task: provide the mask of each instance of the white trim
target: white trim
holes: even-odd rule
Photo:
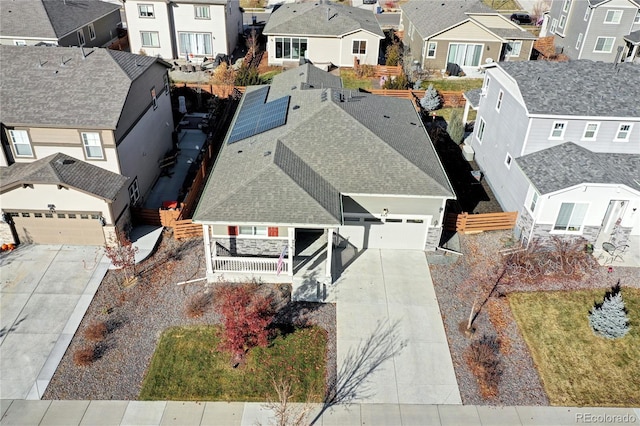
[[[583,40],[583,33],[579,33],[576,43],[575,47],[578,51],[582,46]]]
[[[594,45],[593,53],[611,53],[615,44],[616,40],[616,37],[604,36],[600,36],[596,38],[596,41]],[[600,40],[601,39],[611,39],[613,40],[609,49],[610,50],[596,50],[597,48],[598,40]],[[606,45],[606,40],[602,47],[604,48]]]
[[[35,154],[28,130],[26,129],[8,129],[8,133],[10,145],[12,152],[13,156],[17,158],[35,158]],[[14,137],[14,132],[20,132],[25,134],[28,145],[31,153],[30,155],[18,155],[15,145],[16,145]],[[24,141],[20,141],[19,145],[25,145]]]
[[[86,40],[83,29],[82,28],[76,31],[76,32],[78,43],[80,46],[84,46],[86,42]]]
[[[615,142],[628,142],[630,139],[633,128],[633,123],[624,122],[619,124],[618,129],[615,136],[613,140]],[[627,131],[627,137],[623,139],[618,138],[618,136],[621,130],[622,126],[629,126],[629,128]]]
[[[637,117],[625,116],[627,117],[609,116],[592,116],[570,115],[550,114],[530,113],[527,115],[531,118],[559,119],[566,120],[586,120],[613,121],[621,121],[640,122]]]
[[[427,41],[426,44],[426,51],[425,58],[427,58],[431,59],[436,58],[437,54],[437,50],[438,42],[436,41]],[[431,56],[429,56],[429,44],[433,44],[432,43],[435,45],[434,52],[435,53]]]
[[[93,23],[89,23],[87,26],[90,38],[90,40],[95,40],[97,36],[96,33],[95,28]]]
[[[568,122],[569,121],[563,121],[557,120],[553,122],[551,127],[551,131],[548,138],[550,140],[563,140],[567,128]],[[557,124],[562,124],[561,132],[560,136],[554,136],[553,133],[557,130],[556,127]]]
[[[480,145],[481,145],[483,141],[481,140],[483,139],[486,126],[486,122],[483,117],[479,117],[478,119],[479,123],[478,125],[478,129],[475,135],[476,139],[478,140]],[[479,136],[478,136],[481,132],[483,133]]]
[[[578,202],[569,201],[565,202],[561,202],[558,210],[555,216],[552,228],[549,233],[552,234],[580,234],[583,232],[586,218],[590,208],[591,203],[587,202]],[[558,216],[564,204],[573,204],[573,208],[569,217],[569,220],[567,224],[567,229],[562,230],[560,229],[555,229],[558,220]],[[568,228],[574,213],[576,205],[587,205],[583,219],[580,225],[579,230],[569,230]]]
[[[364,39],[352,39],[352,47],[351,52],[352,50],[352,55],[367,55],[368,46],[367,45],[368,40]],[[360,53],[361,47],[361,41],[365,43],[364,49],[364,53]],[[358,53],[354,52],[354,43],[355,43],[358,42]]]
[[[496,103],[495,108],[497,112],[500,112],[501,106],[503,102],[504,98],[504,91],[501,89],[500,88],[498,95]]]
[[[531,129],[533,120],[530,117],[529,120],[528,124],[523,143],[521,150],[520,156],[523,156],[525,152],[525,149],[527,144]]]
[[[101,136],[99,132],[80,132],[85,158],[87,161],[94,160],[105,160],[104,151],[102,144]],[[100,156],[90,156],[88,148],[92,147],[98,147],[100,150]],[[97,145],[90,144],[96,142],[97,139]],[[89,136],[93,136],[90,139]]]
[[[277,236],[279,237],[264,235],[258,235],[240,234],[236,235],[220,234],[213,234],[211,238],[231,238],[244,239],[267,240],[287,240],[289,236]],[[270,227],[275,227],[274,225]],[[233,225],[228,225],[231,226]]]
[[[160,41],[159,32],[157,31],[140,31],[141,42],[141,46],[144,48],[160,48]],[[152,44],[146,45],[144,39],[144,34],[150,34],[151,36],[151,42]],[[157,45],[153,44],[154,41],[152,35],[155,34],[156,36]]]
[[[518,53],[516,54],[511,53],[515,49],[511,49],[508,53],[507,56],[510,57],[518,57],[521,55],[522,47],[523,43],[522,40],[510,40],[512,41],[508,41],[507,44],[509,47],[513,44],[514,45],[518,45],[519,43]]]
[[[13,43],[13,45],[18,46],[25,46],[27,45],[25,40],[15,40],[14,38]]]
[[[434,199],[440,199],[444,198],[447,199],[452,199],[451,197],[445,196],[418,195],[394,194],[381,194],[359,193],[341,193],[341,195],[351,197],[355,196],[376,197],[404,198],[416,198],[423,199],[421,198]]]
[[[605,16],[603,22],[604,25],[616,25],[620,24],[622,16],[624,11],[623,10],[615,9],[610,9],[605,12]],[[617,12],[619,12],[618,16],[617,14],[618,19],[617,20],[607,21],[607,19],[609,15],[609,13],[614,13],[613,18],[615,18]]]
[[[583,19],[586,23],[588,21],[591,15],[591,11],[592,11],[591,7],[588,4],[587,7],[585,11],[585,15],[584,15]]]
[[[551,33],[556,33],[556,31],[558,27],[558,19],[554,18],[553,18],[551,23],[550,30]]]
[[[597,135],[600,127],[601,122],[586,122],[585,125],[582,136],[581,137],[581,141],[594,141],[597,139]],[[595,125],[596,127],[594,131],[592,132],[594,133],[592,137],[587,137],[585,136],[587,132],[590,125]]]

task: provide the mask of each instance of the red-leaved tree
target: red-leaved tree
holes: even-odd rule
[[[116,235],[112,237],[110,243],[105,245],[105,253],[107,257],[112,263],[114,267],[123,271],[124,277],[124,286],[132,285],[135,281],[136,274],[135,267],[135,256],[138,250],[138,248],[133,245],[124,231],[117,230]]]
[[[219,313],[223,316],[224,332],[221,344],[221,349],[231,352],[234,356],[233,360],[234,364],[241,362],[247,351],[256,346],[267,346],[269,339],[269,332],[267,328],[272,322],[274,315],[271,298],[258,293],[258,286],[254,284],[244,284],[240,285],[224,285],[217,289],[216,296],[216,301]]]

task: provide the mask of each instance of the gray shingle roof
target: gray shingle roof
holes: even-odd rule
[[[296,68],[296,72],[286,72],[274,76],[271,85],[270,93],[288,92],[294,85],[297,89],[320,88],[342,88],[342,81],[340,77],[326,72],[311,64],[307,63]]]
[[[1,45],[0,50],[0,101],[0,121],[6,125],[29,125],[58,127],[116,129],[132,81],[156,63],[169,66],[157,58],[104,49],[85,49],[87,56],[83,58],[80,48],[20,46]]]
[[[129,178],[66,155],[61,153],[57,153],[30,163],[15,163],[8,167],[0,167],[0,178],[2,191],[24,184],[51,184],[69,187],[94,195],[107,201],[113,201],[126,183]]]
[[[566,62],[533,61],[511,62],[502,62],[497,65],[516,80],[528,111],[532,114],[583,116],[640,117],[640,83],[640,67],[631,63],[618,64],[616,69],[611,63],[597,62],[586,60],[577,60]]]
[[[640,186],[636,180],[640,169],[640,154],[624,154],[596,153],[570,142],[562,144],[526,155],[515,160],[528,178],[542,195],[584,183],[615,184],[623,184],[640,191]]]
[[[413,0],[401,6],[402,12],[412,23],[422,38],[427,38],[448,28],[464,21],[469,18],[466,14],[471,12],[480,13],[494,13],[496,11],[482,4],[479,0],[439,0],[435,1]]]
[[[470,103],[472,108],[477,108],[479,105],[482,90],[483,89],[479,88],[478,89],[474,89],[464,92],[464,96]]]
[[[0,0],[0,35],[5,36],[50,38],[57,39],[109,13],[119,9],[120,5],[96,0],[55,0]]]
[[[623,38],[633,44],[637,44],[640,43],[640,30],[638,30],[633,32],[623,37]]]
[[[361,29],[365,30],[384,38],[384,34],[380,27],[376,18],[370,11],[331,3],[317,3],[291,3],[282,5],[272,13],[264,29],[263,33],[267,35],[283,34],[292,35],[312,35],[339,36],[357,31]]]
[[[538,38],[528,31],[524,30],[520,30],[515,28],[508,29],[502,28],[496,28],[486,27],[492,32],[503,39],[512,40],[535,40]]]
[[[194,217],[195,221],[257,224],[262,223],[338,225],[341,219],[340,194],[370,194],[455,197],[431,142],[420,122],[412,102],[406,100],[355,93],[339,89],[292,89],[287,84],[270,87],[269,100],[288,95],[291,99],[285,125],[223,147],[210,176]],[[282,81],[296,81],[293,77],[284,74],[300,75],[298,68],[283,73]],[[249,88],[248,93],[258,88]]]

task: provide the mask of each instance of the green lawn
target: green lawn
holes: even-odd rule
[[[430,85],[428,84],[433,84],[434,88],[439,91],[466,91],[474,89],[481,88],[483,83],[483,79],[452,78],[453,79],[432,79],[424,80],[421,85],[424,90]]]
[[[595,301],[602,301],[605,290],[520,293],[509,294],[509,301],[511,308],[537,367],[551,404],[567,406],[640,406],[640,290],[623,287],[622,293],[629,315],[632,330],[622,339],[609,340],[595,336],[588,323],[588,313]]]
[[[315,402],[321,402],[325,388],[326,332],[319,328],[302,329],[286,336],[279,336],[266,348],[254,348],[247,355],[246,364],[234,369],[231,364],[229,354],[217,351],[221,329],[217,326],[172,327],[163,333],[142,386],[139,400],[188,400],[263,401],[276,398],[272,382],[273,377],[285,376],[292,384],[293,400],[303,402],[307,395],[315,395]]]
[[[351,69],[340,69],[340,75],[342,79],[343,87],[346,89],[355,89],[362,88],[366,90],[372,89],[372,82],[370,78],[357,78],[355,72]]]

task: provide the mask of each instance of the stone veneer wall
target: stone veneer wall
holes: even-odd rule
[[[4,222],[0,222],[0,244],[15,244],[16,242],[14,239],[13,233],[12,232],[11,227],[8,223]]]
[[[550,233],[554,225],[548,224],[536,224],[533,231],[532,240],[544,240],[549,239],[554,236],[562,238],[568,238],[572,239],[578,237],[584,238],[591,243],[595,243],[598,236],[600,230],[600,226],[585,226],[583,229],[583,233],[579,235],[567,234],[552,234]]]
[[[524,207],[518,216],[516,223],[516,234],[525,245],[528,243],[529,235],[533,226],[533,218]]]
[[[442,232],[442,227],[429,227],[428,230],[427,237],[425,245],[425,251],[435,251],[439,244]]]
[[[280,239],[276,240],[270,239],[262,239],[244,238],[228,237],[226,238],[213,238],[217,246],[217,254],[221,256],[279,256],[282,252],[284,246],[287,245],[287,241]]]

